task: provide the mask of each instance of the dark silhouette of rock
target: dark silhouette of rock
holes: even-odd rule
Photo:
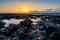
[[[2,21],[0,21],[0,29],[3,28],[4,28],[5,23]]]
[[[46,31],[46,33],[50,34],[56,31],[56,28],[54,27],[48,27]]]
[[[26,37],[28,37],[28,34],[25,33],[29,33],[31,26],[32,28],[32,24],[33,22],[29,19],[28,18],[26,19],[25,20],[20,22],[20,25],[24,27],[25,30],[24,31],[21,35],[21,40],[25,40]]]
[[[51,40],[60,40],[60,33],[58,32],[56,32],[52,35]]]
[[[26,32],[32,27],[32,23],[33,23],[30,19],[26,18],[28,19],[25,19],[25,21],[23,21],[20,23],[23,27],[24,26],[25,29],[26,27],[25,32]]]
[[[12,33],[17,32],[18,28],[18,26],[14,24],[10,24],[8,28],[9,29],[7,29],[3,32],[1,33],[6,36],[11,36]]]

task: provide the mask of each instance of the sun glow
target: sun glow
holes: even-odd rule
[[[32,7],[24,5],[25,6],[21,6],[20,11],[22,13],[29,14],[30,11],[32,11]]]
[[[23,13],[29,13],[30,10],[28,8],[24,8],[20,11]]]
[[[29,14],[30,11],[32,11],[28,8],[23,8],[19,10],[21,11],[20,12],[25,14]]]

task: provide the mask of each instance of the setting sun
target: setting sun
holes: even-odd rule
[[[30,14],[28,13],[33,10],[32,9],[30,6],[23,5],[25,6],[21,6],[20,11],[21,13]]]
[[[29,9],[25,8],[26,9],[22,9],[22,12],[27,13],[30,11]]]
[[[29,13],[31,10],[28,8],[21,8],[20,11],[22,13]]]

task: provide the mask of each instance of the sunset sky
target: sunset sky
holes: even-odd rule
[[[0,13],[20,13],[21,11],[24,12],[21,10],[25,10],[25,12],[30,11],[35,11],[48,12],[60,12],[60,0],[0,0]]]

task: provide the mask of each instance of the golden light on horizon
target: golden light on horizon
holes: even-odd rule
[[[29,13],[30,10],[31,12],[31,10],[27,8],[23,8],[19,11],[22,13]]]
[[[28,13],[34,9],[32,7],[27,5],[24,5],[20,7],[20,12],[26,14],[30,14]]]

